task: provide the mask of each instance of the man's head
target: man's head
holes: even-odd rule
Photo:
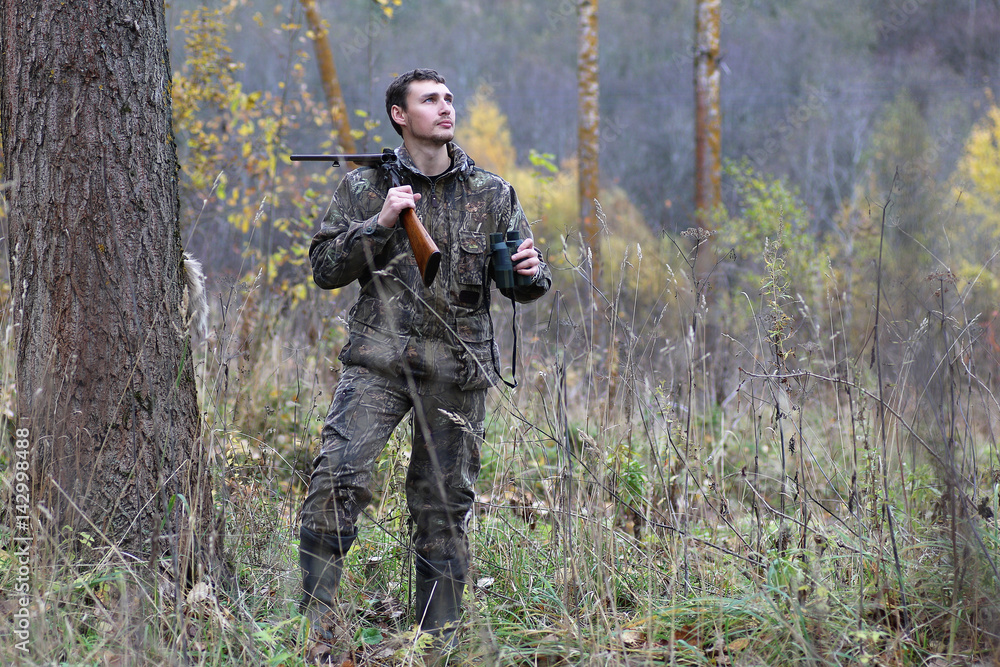
[[[389,86],[386,91],[385,101],[387,114],[397,134],[403,136],[402,128],[394,115],[393,107],[396,107],[405,114],[409,111],[409,101],[412,85],[416,82],[428,82],[441,85],[434,87],[440,89],[439,94],[446,97],[450,106],[451,101],[451,94],[445,85],[445,78],[433,69],[415,69],[396,77]]]

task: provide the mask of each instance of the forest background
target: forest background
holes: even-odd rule
[[[704,224],[714,235],[694,234],[694,3],[606,0],[600,6],[600,275],[593,283],[577,220],[577,3],[378,0],[374,2],[321,2],[358,151],[377,151],[398,141],[384,119],[383,90],[395,74],[420,65],[440,70],[457,96],[459,142],[480,165],[512,181],[556,276],[552,297],[518,312],[520,388],[493,401],[480,491],[470,631],[455,659],[503,664],[970,664],[995,658],[1000,631],[997,504],[996,377],[1000,348],[993,329],[1000,299],[1000,113],[990,89],[1000,74],[1000,4],[982,1],[887,0],[722,2],[722,202]],[[115,578],[100,568],[52,594],[64,622],[37,640],[68,663],[113,664],[162,654],[177,662],[301,664],[311,645],[296,614],[295,518],[339,365],[353,289],[324,293],[313,286],[304,253],[341,172],[287,161],[292,152],[333,152],[337,145],[301,4],[233,0],[210,5],[170,2],[174,121],[181,164],[181,227],[186,249],[205,264],[212,317],[196,354],[205,423],[220,468],[217,502],[227,513],[227,552],[238,584],[150,602],[157,624],[140,639],[108,614],[77,612],[113,597]],[[406,630],[409,570],[401,489],[407,437],[401,429],[380,461],[379,489],[347,586],[358,664],[412,663],[421,648]],[[511,314],[493,308],[506,370],[510,371]],[[692,278],[695,254],[712,251],[715,267],[707,282]],[[11,361],[4,361],[4,406],[11,405]]]

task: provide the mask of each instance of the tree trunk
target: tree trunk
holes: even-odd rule
[[[351,131],[350,122],[338,77],[328,36],[328,31],[319,13],[314,0],[301,0],[309,25],[323,88],[332,121],[337,129],[341,150],[346,153],[356,153],[354,140]]]
[[[696,101],[695,194],[696,221],[699,228],[711,229],[711,214],[721,201],[721,129],[719,57],[720,49],[720,0],[698,0],[696,10],[696,42],[694,70]],[[711,251],[712,245],[706,238],[698,253],[695,274],[696,279],[703,285],[714,265],[714,255]]]
[[[695,187],[695,215],[697,247],[694,268],[696,291],[705,310],[700,310],[702,324],[701,337],[704,347],[705,358],[714,360],[713,369],[714,402],[720,404],[725,395],[732,357],[722,349],[725,344],[720,335],[720,322],[722,315],[715,289],[713,274],[717,265],[717,253],[711,234],[713,212],[721,203],[721,129],[719,56],[720,52],[721,0],[697,0],[695,20],[696,39],[694,73],[696,106]],[[706,406],[710,398],[706,395]],[[706,394],[709,388],[706,382]]]
[[[579,32],[578,55],[578,135],[580,220],[584,241],[592,254],[591,276],[596,285],[600,274],[600,231],[594,202],[599,197],[599,150],[600,136],[598,42],[598,0],[580,0],[578,7]]]
[[[178,222],[178,165],[171,123],[170,74],[163,3],[134,0],[88,2],[0,0],[2,47],[0,106],[4,175],[8,183],[10,255],[17,348],[17,426],[28,431],[31,444],[32,499],[44,537],[113,544],[128,553],[154,556],[167,548],[174,554],[191,554],[194,532],[205,538],[213,520],[211,478],[201,437],[190,341],[181,310],[184,270]],[[219,542],[209,539],[201,544],[201,555],[215,555]]]

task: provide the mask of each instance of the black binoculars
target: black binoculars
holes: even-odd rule
[[[517,253],[521,240],[519,232],[515,230],[506,232],[506,236],[502,233],[490,233],[491,271],[497,287],[501,289],[510,289],[516,286],[525,286],[531,284],[531,277],[519,274],[514,270],[515,266],[510,258]]]

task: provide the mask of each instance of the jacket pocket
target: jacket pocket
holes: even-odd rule
[[[464,230],[459,233],[458,250],[455,256],[453,269],[452,298],[457,304],[470,311],[478,309],[484,304],[484,281],[487,262],[487,243],[485,234]]]
[[[362,333],[352,331],[348,344],[344,346],[338,358],[346,366],[360,366],[387,376],[399,375],[401,371],[400,361],[403,354],[400,337],[388,336],[374,330]]]
[[[496,363],[499,354],[494,340],[479,342],[466,342],[461,352],[456,351],[459,370],[457,383],[462,391],[486,389],[496,384],[499,378],[497,374]]]
[[[487,239],[486,234],[464,230],[460,233],[459,246],[459,251],[455,273],[457,282],[464,285],[482,286],[483,282],[486,260],[486,253]]]
[[[457,338],[454,350],[459,367],[458,384],[464,390],[488,388],[497,382],[495,363],[498,357],[490,320],[486,312],[474,316],[457,318],[455,332]]]

